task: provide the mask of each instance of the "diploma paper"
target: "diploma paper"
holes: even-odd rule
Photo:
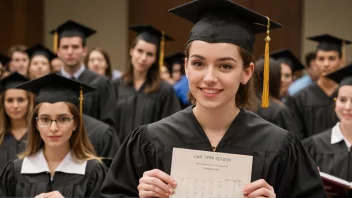
[[[176,198],[244,198],[242,191],[244,186],[250,183],[252,167],[252,156],[222,153],[185,149],[173,148],[171,175],[176,181],[177,185],[175,192],[171,197]]]

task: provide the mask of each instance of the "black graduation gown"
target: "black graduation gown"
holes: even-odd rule
[[[8,162],[18,158],[17,155],[25,150],[27,141],[27,133],[20,139],[22,140],[17,141],[10,132],[6,132],[2,143],[0,146],[0,172],[7,162]]]
[[[261,117],[269,122],[270,122],[290,132],[297,134],[298,132],[298,126],[297,128],[295,121],[294,123],[293,116],[291,110],[287,108],[284,104],[281,104],[275,101],[276,100],[269,99],[269,104],[268,108],[262,108],[261,105],[261,100],[259,100],[259,105],[256,113]]]
[[[137,92],[133,86],[129,86],[125,84],[122,77],[114,82],[115,89],[117,98],[117,106],[115,111],[116,117],[116,126],[115,128],[118,133],[121,142],[136,128],[142,125],[152,123],[173,114],[181,109],[178,98],[175,93],[173,87],[169,84],[163,81],[161,82],[160,87],[156,92],[148,94],[143,93],[147,84],[143,84],[141,88]]]
[[[294,135],[266,121],[255,114],[243,108],[239,113],[218,145],[216,152],[240,154],[253,156],[252,176],[250,181],[254,181],[263,178],[274,187],[277,197],[289,198],[292,197],[324,197],[325,194],[322,182],[315,164],[306,151],[298,138]],[[205,133],[196,119],[192,111],[192,107],[189,107],[179,112],[158,122],[140,127],[134,131],[122,145],[115,157],[102,187],[102,197],[138,197],[138,192],[137,187],[140,179],[145,171],[155,169],[159,169],[169,174],[171,169],[172,151],[174,147],[208,151],[212,151],[211,145]]]
[[[96,91],[84,94],[83,109],[83,113],[102,121],[114,127],[114,108],[116,104],[116,98],[112,89],[112,85],[110,81],[105,77],[99,75],[87,69],[86,68],[80,76],[79,75],[78,81],[91,86],[97,89]]]
[[[352,153],[347,147],[344,141],[339,142],[331,145],[331,139],[332,129],[329,129],[321,133],[313,136],[303,141],[303,143],[306,148],[308,152],[312,157],[321,171],[348,181],[352,182]]]
[[[87,163],[85,175],[72,174],[61,172],[56,172],[52,182],[50,179],[50,173],[46,172],[34,174],[21,174],[21,169],[23,160],[16,160],[8,163],[4,168],[0,178],[0,197],[34,197],[39,194],[54,191],[58,191],[65,197],[100,197],[100,189],[106,175],[107,168],[96,160],[89,160]]]
[[[337,89],[331,96],[327,96],[323,90],[316,84],[313,84],[303,89],[291,97],[288,97],[286,103],[293,113],[294,119],[298,128],[298,132],[297,135],[300,139],[304,139],[318,133],[333,127],[337,123],[338,119],[334,111],[334,98],[337,97]]]
[[[83,115],[83,120],[84,126],[86,129],[90,140],[96,152],[97,156],[102,157],[113,158],[115,155],[119,147],[120,147],[120,143],[118,138],[116,132],[113,127],[112,127],[107,124],[89,116],[85,115]]]

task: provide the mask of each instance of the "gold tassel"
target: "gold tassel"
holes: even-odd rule
[[[53,39],[53,50],[55,54],[57,53],[58,45],[58,33],[59,32],[55,31]]]
[[[346,42],[344,41],[342,41],[341,53],[343,65],[342,64],[343,68],[345,66],[347,61],[346,60]]]
[[[160,48],[159,63],[159,71],[161,74],[161,70],[164,64],[164,54],[165,38],[165,33],[166,32],[162,31],[162,35],[160,43]]]
[[[80,95],[79,99],[80,105],[80,110],[79,108],[80,112],[80,119],[81,117],[80,126],[81,130],[83,127],[83,99],[84,101],[83,92],[83,87],[84,86],[80,85]]]
[[[267,28],[267,34],[265,39],[265,43],[264,62],[264,69],[263,86],[262,101],[262,105],[260,105],[264,108],[267,108],[269,105],[269,51],[270,33],[270,21],[269,17],[266,17],[268,21]]]

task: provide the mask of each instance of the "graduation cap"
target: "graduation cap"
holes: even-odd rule
[[[11,61],[11,58],[2,53],[0,53],[0,62],[2,65],[6,65],[7,63]]]
[[[53,103],[60,102],[67,102],[77,106],[80,110],[81,118],[83,113],[83,101],[84,99],[83,94],[97,90],[94,88],[77,81],[69,79],[55,73],[52,73],[42,77],[25,83],[16,87],[35,93],[36,97],[35,101],[36,105],[43,102]]]
[[[242,6],[229,0],[195,0],[190,2],[169,10],[171,12],[182,18],[183,18],[195,24],[190,33],[187,44],[195,40],[199,40],[211,43],[229,43],[234,44],[242,48],[251,53],[253,52],[253,47],[255,40],[255,34],[263,33],[267,33],[265,40],[265,56],[263,92],[263,100],[262,107],[268,107],[269,90],[269,55],[270,29],[282,27],[279,23],[273,21],[269,18]]]
[[[167,65],[171,67],[173,64],[178,63],[183,64],[184,62],[185,54],[182,52],[177,52],[175,53],[165,57],[164,60],[166,64]]]
[[[52,59],[56,58],[56,55],[50,50],[41,44],[38,44],[26,50],[26,52],[30,58],[31,60],[34,56],[38,55],[42,55],[46,57],[49,61],[49,63]]]
[[[297,71],[304,69],[304,65],[301,62],[290,50],[286,49],[284,49],[270,53],[270,57],[271,57],[276,60],[280,62],[283,62],[289,65],[293,74],[296,70]]]
[[[8,89],[12,89],[17,88],[17,86],[30,80],[28,80],[28,79],[17,72],[14,72],[12,73],[6,77],[0,80],[0,91],[3,92]]]
[[[340,38],[328,34],[324,34],[320,35],[309,37],[306,39],[313,41],[318,42],[317,50],[330,51],[336,51],[340,53],[341,53],[343,61],[344,59],[345,61],[345,45],[350,44],[351,44],[351,41]]]
[[[352,85],[352,64],[347,66],[346,66],[338,70],[327,75],[326,77],[331,79],[342,86],[347,85]]]
[[[67,20],[67,21],[60,25],[55,29],[49,32],[54,35],[53,51],[56,53],[57,51],[59,38],[60,39],[64,37],[72,37],[76,36],[80,37],[85,43],[86,39],[96,33],[96,30],[90,28],[72,20]]]
[[[159,66],[159,71],[164,64],[164,55],[165,41],[174,41],[174,39],[168,35],[166,35],[164,31],[159,30],[154,27],[150,25],[145,24],[143,25],[134,25],[130,26],[130,30],[131,30],[137,33],[141,38],[146,39],[146,41],[151,42],[155,44],[159,44],[160,45]]]

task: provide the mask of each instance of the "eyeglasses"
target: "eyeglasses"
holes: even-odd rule
[[[50,124],[54,121],[55,121],[58,127],[67,127],[69,125],[70,121],[74,119],[74,117],[71,118],[67,117],[62,117],[58,118],[55,120],[49,119],[51,118],[43,117],[39,117],[41,118],[36,117],[37,124],[42,127],[48,127],[52,125]]]

